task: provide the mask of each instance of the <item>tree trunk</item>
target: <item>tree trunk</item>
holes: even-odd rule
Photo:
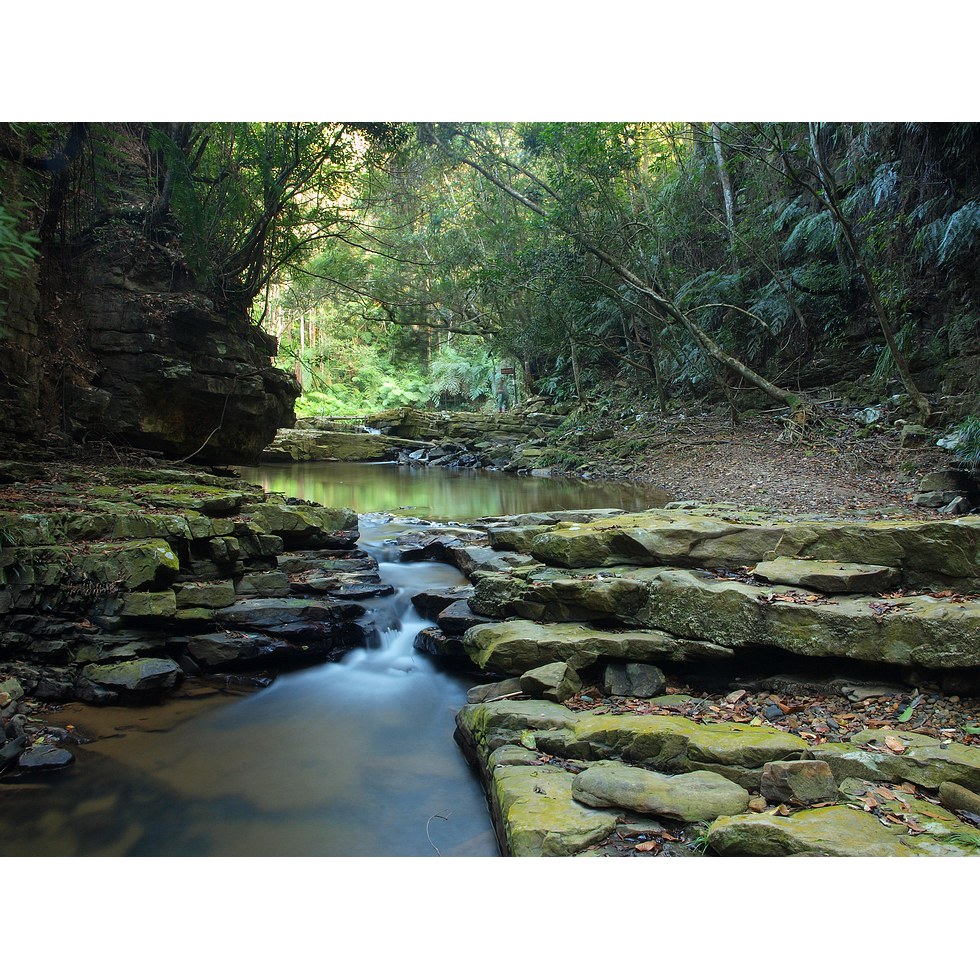
[[[570,349],[574,383],[576,391],[577,399],[580,405],[585,405],[585,400],[581,380],[581,370],[578,355],[577,347],[571,329],[569,329],[568,338]]]
[[[711,132],[718,172],[722,188],[726,221],[730,242],[733,248],[735,243],[734,198],[731,182],[723,152],[720,127],[718,123],[711,123]]]

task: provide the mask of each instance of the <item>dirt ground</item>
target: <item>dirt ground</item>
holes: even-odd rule
[[[761,414],[742,421],[734,430],[726,416],[716,413],[682,419],[646,419],[634,427],[634,436],[627,432],[597,447],[601,454],[592,475],[654,485],[667,491],[674,498],[764,506],[777,512],[827,514],[842,516],[906,515],[925,519],[937,517],[936,511],[911,505],[922,474],[951,465],[951,454],[935,446],[935,440],[902,449],[898,427],[881,425],[862,429],[841,414],[826,413],[820,424],[807,427],[802,436],[787,442],[785,424],[772,414]]]

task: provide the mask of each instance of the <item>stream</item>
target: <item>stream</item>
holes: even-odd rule
[[[96,737],[75,749],[77,764],[48,778],[4,784],[0,798],[0,854],[11,856],[492,856],[498,853],[483,791],[453,741],[454,718],[475,678],[462,670],[448,670],[413,649],[414,636],[426,624],[411,607],[411,596],[424,589],[465,583],[456,568],[432,562],[399,562],[391,538],[425,521],[467,521],[483,516],[590,507],[648,508],[665,502],[659,492],[593,482],[522,478],[502,473],[402,467],[390,464],[310,464],[242,468],[243,477],[274,492],[356,510],[361,516],[359,545],[379,561],[382,579],[395,587],[394,595],[365,601],[379,622],[390,623],[379,647],[351,650],[342,660],[281,674],[269,688],[242,696],[194,685],[161,705],[122,708],[67,705],[49,721]]]

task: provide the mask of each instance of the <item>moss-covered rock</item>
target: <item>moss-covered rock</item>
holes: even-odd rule
[[[571,797],[572,774],[559,770],[548,770],[538,767],[514,765],[497,765],[492,774],[492,789],[493,805],[499,812],[508,851],[511,856],[571,856],[604,839],[615,829],[618,815],[615,811],[598,810],[583,806]]]
[[[750,795],[744,788],[714,772],[698,771],[669,776],[615,761],[596,762],[574,777],[572,784],[572,798],[587,806],[603,808],[614,807],[645,814],[652,814],[684,822],[708,821],[722,815],[733,815],[746,811]]]
[[[222,608],[233,604],[237,597],[234,585],[229,581],[208,583],[186,582],[175,586],[176,602],[178,609],[201,607],[211,609]]]
[[[558,662],[545,665],[528,671],[521,675],[521,690],[530,697],[562,703],[582,689],[582,681],[577,672],[568,663]]]
[[[478,666],[508,674],[522,674],[529,670],[559,661],[567,663],[579,671],[595,663],[601,658],[637,662],[699,658],[715,655],[715,648],[694,641],[682,640],[657,630],[612,632],[594,629],[579,624],[563,623],[545,625],[527,620],[512,620],[475,626],[465,632],[463,642],[470,657]],[[728,653],[718,648],[718,656]]]
[[[302,543],[303,539],[313,536],[320,532],[356,532],[358,520],[355,512],[348,508],[335,508],[279,503],[274,500],[248,507],[246,516],[267,533],[282,538],[288,546]]]
[[[734,647],[766,646],[809,657],[841,657],[858,660],[937,669],[980,667],[980,646],[976,643],[980,622],[980,600],[953,601],[928,595],[908,596],[895,601],[869,597],[845,597],[819,600],[783,587],[762,588],[743,582],[714,578],[704,572],[673,570],[639,570],[632,574],[647,581],[649,602],[634,618],[642,626],[669,630],[679,635]]]
[[[914,856],[916,852],[907,841],[886,828],[870,813],[840,805],[780,815],[773,811],[719,817],[710,826],[707,836],[708,847],[716,853],[725,856],[756,856],[760,857],[809,856],[895,857]]]
[[[155,692],[160,693],[172,689],[184,675],[181,669],[174,661],[167,658],[144,658],[120,663],[102,664],[90,664],[84,667],[81,672],[82,678],[101,687],[122,692],[135,693]]]
[[[717,568],[738,568],[781,557],[803,558],[901,568],[904,584],[916,586],[951,585],[969,592],[980,585],[980,518],[967,517],[945,522],[899,521],[848,522],[800,519],[778,521],[751,514],[729,515],[725,519],[677,510],[661,509],[544,531],[532,539],[529,552],[538,560],[552,566],[584,568],[615,564]]]
[[[883,786],[862,779],[848,778],[842,782],[840,789],[843,796],[874,813],[917,854],[928,856],[980,856],[980,837],[975,826],[959,819],[946,808],[897,785]]]
[[[894,783],[910,782],[934,791],[944,782],[955,782],[974,792],[980,792],[980,748],[941,740],[917,733],[885,729],[870,729],[854,735],[849,743],[826,743],[812,747],[811,753],[814,758],[827,762],[839,783],[848,778],[855,778]],[[904,745],[904,751],[897,753],[884,740],[889,737]]]
[[[177,603],[175,594],[171,589],[160,592],[133,592],[126,595],[123,600],[121,615],[132,618],[157,617],[173,617],[177,610]]]
[[[797,586],[827,594],[850,593],[875,593],[894,588],[899,584],[902,575],[898,569],[884,566],[834,561],[822,561],[791,558],[779,558],[771,561],[761,562],[755,566],[753,573],[756,577],[775,583]]]

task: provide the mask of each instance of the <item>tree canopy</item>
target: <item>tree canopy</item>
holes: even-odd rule
[[[46,196],[33,229],[15,201],[0,211],[0,273],[11,278],[36,248],[77,247],[102,223],[126,219],[147,241],[177,248],[188,273],[226,304],[251,312],[280,340],[281,358],[327,408],[359,410],[396,401],[444,403],[489,397],[502,365],[519,373],[526,392],[583,400],[600,385],[617,385],[667,407],[671,399],[726,394],[733,406],[750,391],[793,408],[805,407],[816,388],[866,380],[870,393],[900,393],[922,420],[941,408],[943,362],[977,353],[973,265],[980,226],[980,177],[976,124],[731,122],[339,123],[80,124],[7,126],[0,136],[1,158],[47,177]],[[136,159],[145,161],[142,190],[128,215],[108,208],[109,188],[131,181]]]

